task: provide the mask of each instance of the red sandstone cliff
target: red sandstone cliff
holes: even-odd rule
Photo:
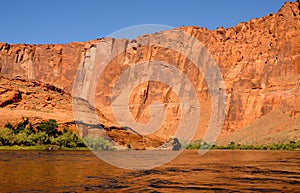
[[[222,131],[237,131],[253,124],[258,120],[277,110],[295,120],[300,116],[300,7],[299,2],[287,3],[275,14],[270,14],[262,18],[254,19],[247,22],[243,22],[234,27],[226,29],[221,27],[212,31],[202,28],[192,26],[179,28],[179,30],[183,30],[195,37],[207,48],[219,66],[221,70],[225,84],[227,97],[227,104],[226,119]],[[93,49],[97,48],[98,42],[104,42],[108,45],[106,49],[114,52],[120,46],[136,43],[132,40],[116,40],[107,38],[87,42],[58,45],[37,45],[0,43],[0,75],[10,78],[20,78],[30,80],[36,80],[53,85],[71,94],[74,79],[79,65],[90,65],[93,54]],[[102,78],[98,83],[96,97],[96,106],[101,112],[101,117],[109,122],[114,122],[109,100],[112,85],[106,83],[113,83],[123,70],[131,63],[137,63],[143,61],[160,60],[172,63],[181,70],[187,69],[190,64],[188,59],[177,53],[151,47],[137,47],[136,50],[129,51],[121,57],[115,59],[104,72]],[[131,112],[136,119],[145,123],[149,118],[148,105],[155,101],[161,101],[166,104],[179,102],[177,96],[165,85],[154,82],[148,82],[138,87],[134,92],[130,100],[133,105]],[[166,113],[176,112],[175,115],[169,116],[160,130],[155,133],[159,136],[168,138],[174,134],[174,130],[179,124],[178,118],[181,112],[178,106],[169,106]],[[195,71],[187,71],[188,76],[197,78],[195,85],[202,102],[202,109],[209,110],[210,104],[205,82],[202,76]],[[207,126],[210,115],[204,113],[201,118],[201,122],[197,136],[203,136],[203,129]],[[300,123],[296,121],[282,126],[281,130],[292,125],[299,134]]]

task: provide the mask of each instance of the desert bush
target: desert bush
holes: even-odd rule
[[[84,143],[82,139],[80,138],[74,133],[70,131],[65,131],[62,135],[58,136],[56,140],[57,141],[57,145],[59,145],[61,147],[67,147],[71,148],[80,147],[84,147]]]
[[[63,132],[57,131],[58,125],[56,120],[51,119],[40,124],[33,128],[31,123],[29,123],[28,119],[24,119],[24,121],[18,123],[15,127],[11,124],[7,123],[3,129],[0,128],[0,146],[10,146],[17,145],[21,146],[48,145],[53,145],[61,147],[67,147],[71,148],[80,147],[85,147],[84,141],[74,133],[64,128]],[[106,148],[106,143],[97,141],[96,146],[101,146],[98,144],[102,144],[103,148]]]
[[[14,129],[13,125],[12,124],[8,122],[9,123],[6,123],[4,127],[10,129]]]
[[[58,124],[57,124],[56,120],[52,119],[49,119],[49,120],[40,124],[36,126],[37,131],[41,132],[45,132],[47,135],[52,136],[58,136],[59,133],[57,129],[58,128]]]
[[[14,134],[12,130],[8,128],[2,128],[4,129],[0,129],[0,145],[3,146],[9,146],[14,145],[15,141],[15,139]]]
[[[195,141],[194,141],[186,145],[184,145],[184,148],[187,149],[200,149],[201,147],[202,140],[197,140]]]
[[[273,144],[265,145],[245,145],[237,144],[233,142],[231,142],[227,145],[211,145],[204,143],[206,142],[201,143],[201,140],[197,140],[187,145],[184,145],[184,148],[187,149],[201,149],[199,148],[206,149],[210,148],[213,149],[229,149],[252,150],[291,150],[300,149],[300,141],[294,142],[296,141],[290,141],[290,143]],[[201,146],[202,143],[202,148]]]
[[[235,143],[234,142],[230,142],[228,145],[228,149],[236,149],[237,147]]]
[[[27,140],[27,134],[25,132],[22,132],[18,133],[14,135],[15,139],[15,144],[13,145],[25,145]]]
[[[83,140],[88,148],[95,150],[113,150],[114,148],[113,149],[112,145],[109,140],[106,139],[101,137],[95,139],[87,136],[88,137],[84,137]]]
[[[46,132],[44,131],[39,131],[41,132],[37,132],[37,133],[32,135],[32,137],[33,141],[37,144],[35,145],[38,145],[50,144],[50,138]]]

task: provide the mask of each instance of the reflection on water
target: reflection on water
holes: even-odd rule
[[[155,169],[143,170],[127,170],[114,167],[98,159],[93,153],[88,151],[64,152],[15,151],[0,151],[0,192],[102,192],[104,191],[115,192],[197,192],[201,191],[208,192],[226,192],[230,191],[255,192],[295,192],[300,190],[300,151],[218,151],[214,150],[209,152],[203,156],[199,156],[197,151],[186,151],[170,163]],[[137,151],[129,151],[133,155],[141,153]],[[119,153],[129,153],[127,152],[116,152]]]

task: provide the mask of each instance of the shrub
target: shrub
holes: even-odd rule
[[[50,139],[48,135],[45,131],[40,131],[42,132],[37,132],[34,136],[33,134],[33,139],[36,143],[37,145],[50,144]]]
[[[201,149],[209,149],[213,146],[204,141],[201,146]]]
[[[5,124],[5,128],[11,129],[15,129],[14,128],[12,124],[8,122],[9,123]]]
[[[26,145],[28,135],[27,137],[27,134],[24,132],[19,132],[21,133],[15,134],[15,138],[16,140],[15,141],[15,145]]]
[[[200,149],[202,141],[203,140],[197,140],[195,141],[194,141],[190,143],[189,144],[184,146],[185,149]]]
[[[24,131],[26,127],[29,123],[28,119],[27,118],[22,121],[24,122],[19,122],[14,129],[15,133],[16,134],[17,134],[23,131],[23,129]]]
[[[230,144],[228,146],[229,149],[236,149],[236,144],[234,142],[230,142]]]
[[[112,145],[109,140],[106,139],[101,137],[94,139],[95,138],[91,138],[87,136],[88,137],[84,137],[83,140],[88,148],[95,150],[113,150],[114,148],[113,149]]]
[[[36,128],[38,131],[45,132],[47,135],[52,136],[58,136],[58,133],[60,132],[57,131],[58,125],[56,121],[57,120],[50,119],[49,120],[38,125]]]
[[[74,133],[70,131],[67,131],[65,132],[61,135],[58,137],[57,138],[57,144],[61,147],[67,147],[71,148],[80,147],[84,147],[84,142]]]
[[[3,128],[5,129],[0,129],[0,145],[3,146],[11,146],[15,144],[15,138],[14,134],[12,130],[8,128]]]
[[[63,132],[57,131],[58,125],[56,120],[51,119],[40,124],[35,128],[33,128],[31,122],[30,124],[27,118],[23,121],[18,123],[15,127],[9,123],[6,124],[4,129],[0,129],[0,146],[8,146],[19,145],[23,146],[23,145],[27,146],[40,145],[53,145],[63,147],[75,148],[76,147],[85,147],[84,141],[74,133],[64,128]],[[104,141],[99,141],[99,140],[95,142],[95,147],[100,147],[104,149],[108,149],[109,145]]]

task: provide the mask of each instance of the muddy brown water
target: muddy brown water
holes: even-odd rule
[[[185,151],[175,159],[169,163],[154,169],[142,170],[126,170],[109,165],[98,158],[92,152],[86,151],[57,151],[53,152],[37,151],[0,151],[0,192],[154,192],[197,192],[201,191],[206,192],[300,192],[300,151],[236,151],[215,150],[207,152],[204,156],[199,156],[198,151]],[[133,155],[140,152],[134,151],[129,151]]]

